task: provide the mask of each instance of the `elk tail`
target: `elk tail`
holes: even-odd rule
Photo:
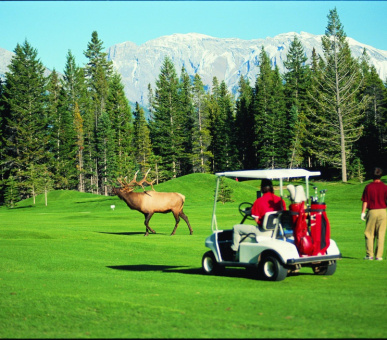
[[[185,202],[185,196],[183,194],[177,193],[182,199],[183,203]]]

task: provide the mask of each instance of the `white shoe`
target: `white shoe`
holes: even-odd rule
[[[377,256],[375,260],[379,260],[380,261],[384,259],[380,257],[379,259]]]

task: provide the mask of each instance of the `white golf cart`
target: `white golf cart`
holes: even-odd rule
[[[325,209],[313,209],[313,203],[318,204],[320,208],[326,205],[322,202],[318,202],[318,197],[312,197],[309,201],[309,177],[322,174],[317,171],[312,172],[304,169],[275,169],[271,170],[245,170],[216,173],[217,178],[211,227],[213,232],[205,241],[205,246],[211,249],[202,256],[202,268],[205,274],[220,274],[225,267],[253,267],[261,279],[272,281],[279,281],[285,279],[288,273],[296,272],[302,267],[311,267],[315,274],[324,275],[333,275],[336,269],[336,260],[341,259],[341,254],[334,240],[330,239],[329,225],[319,229],[319,233],[316,237],[316,242],[311,237],[311,221],[321,218],[323,210],[326,218]],[[295,221],[298,217],[290,209],[277,212],[270,212],[265,214],[262,226],[258,227],[259,232],[242,237],[238,252],[233,252],[231,248],[233,237],[233,229],[219,229],[217,224],[216,209],[220,180],[222,176],[231,178],[262,179],[280,180],[280,196],[283,197],[283,179],[304,178],[305,182],[306,201],[302,203],[302,216],[308,221],[307,234],[312,243],[317,243],[323,251],[316,254],[311,252],[306,256],[295,240]],[[251,216],[252,203],[243,202],[238,206],[243,218],[240,224],[250,220],[254,220]],[[326,235],[326,240],[319,236],[322,232]],[[325,195],[325,191],[320,191],[320,197]],[[256,225],[255,220],[252,224]]]

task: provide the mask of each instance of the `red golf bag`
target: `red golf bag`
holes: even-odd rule
[[[312,255],[325,255],[326,251],[330,244],[330,226],[329,221],[327,217],[326,211],[326,207],[325,203],[312,203],[310,210],[310,232],[313,242],[313,251]]]
[[[298,251],[301,256],[305,256],[312,255],[314,250],[313,240],[308,234],[308,228],[306,220],[307,215],[304,210],[304,202],[299,203],[290,204],[289,208],[291,212],[293,219],[293,232],[294,240],[296,247]]]

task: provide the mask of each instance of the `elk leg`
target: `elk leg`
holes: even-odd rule
[[[146,232],[144,236],[148,236],[150,232],[155,234],[156,232],[150,227],[149,226],[149,221],[153,215],[153,213],[147,213],[149,214],[144,214],[145,218],[145,222],[144,223],[146,227]]]
[[[193,233],[193,231],[190,225],[188,218],[184,213],[183,211],[180,211],[179,215],[181,216],[186,223],[190,231],[190,235],[194,234]]]
[[[176,222],[175,226],[171,234],[171,236],[174,235],[179,223],[180,219],[179,214],[177,214],[173,212],[174,217]]]

